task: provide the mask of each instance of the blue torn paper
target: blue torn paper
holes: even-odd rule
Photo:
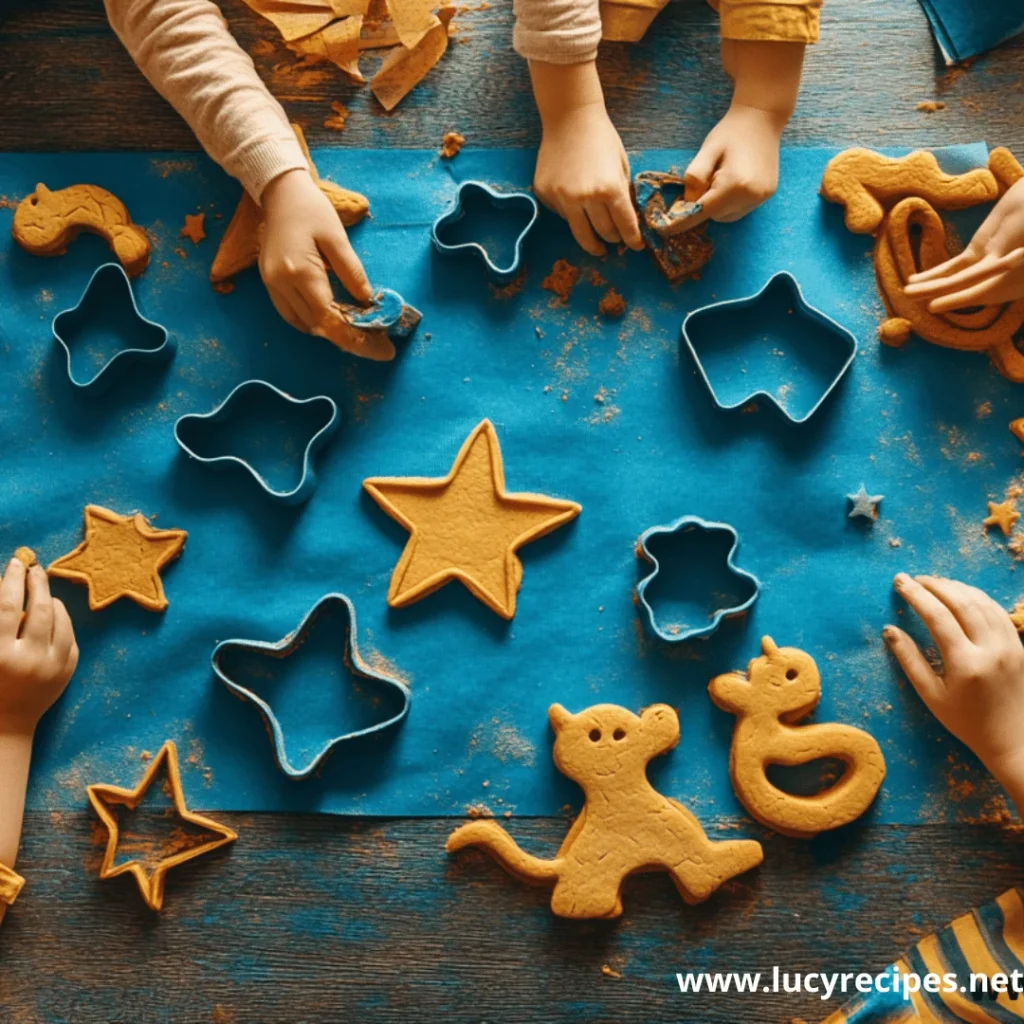
[[[711,227],[718,251],[700,280],[670,288],[645,252],[586,258],[561,222],[545,213],[526,246],[524,282],[493,288],[478,261],[443,258],[430,244],[430,227],[464,178],[522,188],[532,180],[532,152],[465,150],[448,165],[429,152],[331,150],[315,154],[321,173],[368,192],[374,216],[350,232],[374,284],[394,288],[424,313],[423,323],[391,364],[367,363],[291,329],[276,316],[255,269],[242,274],[232,295],[216,294],[206,279],[215,248],[238,199],[239,187],[203,158],[186,154],[41,154],[0,156],[0,230],[9,235],[11,203],[35,186],[93,182],[114,190],[155,241],[154,259],[134,285],[143,313],[171,329],[179,348],[171,365],[140,366],[98,398],[75,394],[49,329],[54,313],[75,303],[92,271],[110,255],[101,239],[83,235],[59,258],[39,258],[0,242],[0,347],[6,395],[0,406],[0,557],[26,543],[48,564],[80,542],[83,505],[92,502],[190,531],[184,553],[163,574],[170,607],[160,616],[125,601],[90,614],[83,586],[53,581],[74,617],[82,652],[78,674],[38,734],[29,801],[31,808],[82,808],[87,782],[133,782],[142,772],[141,754],[175,738],[191,803],[210,809],[322,811],[377,815],[461,815],[471,805],[520,814],[551,814],[580,795],[551,763],[547,707],[557,700],[573,711],[606,700],[634,709],[661,700],[681,709],[682,746],[650,766],[659,790],[681,799],[705,821],[740,816],[727,773],[733,718],[712,706],[707,681],[758,654],[761,634],[810,651],[822,670],[823,699],[816,718],[859,724],[880,739],[890,770],[872,818],[890,822],[936,821],[983,814],[997,797],[980,766],[933,721],[884,651],[879,632],[887,621],[911,622],[891,596],[895,571],[939,571],[983,586],[1008,608],[1024,591],[1024,579],[1000,534],[985,536],[980,521],[1023,464],[1006,423],[1023,412],[1021,390],[998,376],[985,357],[912,342],[900,352],[880,346],[870,239],[845,231],[842,210],[817,195],[827,150],[785,151],[779,195],[741,223]],[[364,477],[383,475],[443,476],[470,430],[486,416],[497,425],[508,488],[574,499],[584,510],[574,522],[522,549],[523,579],[515,619],[507,624],[455,583],[403,610],[388,609],[386,589],[408,535],[361,491]],[[334,590],[350,596],[357,610],[360,650],[370,666],[409,682],[413,705],[402,726],[336,751],[319,777],[295,783],[278,770],[260,714],[215,679],[208,662],[216,641],[231,637],[278,640],[294,629],[319,597]],[[797,428],[770,410],[718,412],[680,343],[680,323],[689,309],[753,293],[783,268],[799,279],[808,301],[856,333],[861,354],[813,420]],[[186,458],[172,436],[177,417],[214,408],[239,381],[263,378],[298,397],[328,393],[342,410],[339,430],[318,457],[319,489],[298,508],[275,505],[245,473],[221,473]],[[732,524],[741,536],[740,564],[765,583],[755,608],[704,641],[661,647],[643,628],[633,589],[650,567],[634,555],[640,533],[688,514]],[[328,643],[300,648],[284,679],[265,679],[283,728],[301,752],[360,723],[368,712]],[[539,285],[559,257],[581,266],[582,278],[565,306]],[[886,496],[878,522],[849,520],[847,496],[861,484]],[[689,153],[635,153],[636,170],[685,167]],[[204,209],[209,239],[197,245],[177,236],[185,214]],[[985,163],[984,145],[942,152],[949,171]],[[596,305],[609,284],[630,304],[622,320],[605,320]],[[780,348],[795,376],[802,366]]]
[[[1012,38],[1024,31],[1024,0],[920,0],[946,64],[953,65],[983,53]]]

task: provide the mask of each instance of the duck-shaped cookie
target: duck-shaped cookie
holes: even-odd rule
[[[762,655],[751,661],[746,674],[735,672],[717,676],[708,687],[715,705],[738,716],[730,753],[730,772],[736,795],[749,814],[762,824],[782,834],[804,839],[849,823],[861,816],[873,801],[885,776],[885,761],[876,739],[860,729],[838,723],[798,725],[817,705],[821,695],[820,674],[812,657],[796,648],[779,648],[770,637],[762,638]],[[837,783],[814,795],[795,795],[776,787],[765,774],[769,765],[797,766],[821,758],[835,758],[845,762],[846,770]]]

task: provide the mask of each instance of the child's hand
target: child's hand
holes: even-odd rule
[[[604,243],[624,243],[635,250],[645,247],[631,198],[629,161],[618,134],[605,109],[600,84],[593,64],[560,66],[531,63],[531,73],[543,128],[533,187],[539,200],[567,221],[578,244],[591,255],[600,256],[607,252]]]
[[[60,696],[77,667],[79,652],[70,618],[64,604],[51,596],[47,574],[39,564],[26,571],[22,562],[15,558],[10,563],[0,585],[0,731],[31,735],[41,717]]]
[[[927,576],[913,578],[901,573],[895,579],[895,588],[925,623],[941,654],[944,665],[943,675],[936,673],[912,639],[903,631],[891,625],[884,628],[883,637],[932,714],[955,736],[965,743],[1017,800],[1024,775],[1024,647],[1007,613],[984,592],[959,582]]]
[[[699,204],[692,217],[685,219],[686,230],[706,220],[728,223],[740,219],[775,194],[778,184],[780,139],[785,122],[769,112],[735,103],[710,133],[685,173],[685,200]]]
[[[300,330],[308,332],[330,314],[334,297],[325,264],[325,258],[351,296],[359,303],[368,303],[372,297],[372,291],[365,272],[333,207],[306,170],[291,170],[275,178],[264,190],[262,199],[265,221],[265,231],[259,258],[260,272],[275,308],[288,323]]]
[[[967,247],[961,254],[934,268],[911,276],[905,290],[908,295],[933,297],[928,309],[937,314],[970,306],[999,304],[1024,297],[1024,181],[1020,181],[1008,190],[988,216]]]

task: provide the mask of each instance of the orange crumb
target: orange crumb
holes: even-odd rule
[[[922,101],[917,104],[916,108],[919,112],[928,113],[934,113],[942,110],[946,108],[946,104],[941,101]]]
[[[195,215],[189,214],[185,214],[185,223],[179,233],[179,237],[188,238],[196,245],[206,237],[204,226],[205,214],[201,212]]]
[[[579,280],[580,274],[579,268],[560,258],[554,264],[551,272],[542,282],[542,288],[554,293],[562,304],[566,303]]]
[[[607,964],[603,964],[601,967],[601,972],[604,976],[615,979],[623,979],[623,974],[615,970]]]
[[[460,133],[456,131],[449,131],[444,135],[439,154],[442,159],[452,159],[461,151],[466,141],[465,137]]]
[[[598,307],[599,314],[607,318],[614,319],[620,318],[625,314],[627,307],[627,303],[623,296],[613,287],[609,287],[607,291],[599,302]]]
[[[331,104],[331,109],[332,113],[324,120],[324,127],[335,130],[340,132],[344,130],[349,113],[348,108],[342,103],[334,100]]]

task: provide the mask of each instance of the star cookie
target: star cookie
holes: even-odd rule
[[[505,489],[503,464],[497,434],[489,420],[483,420],[463,444],[448,475],[443,478],[371,478],[364,481],[364,488],[383,510],[411,533],[391,579],[387,600],[391,607],[405,607],[454,580],[460,580],[479,600],[508,621],[513,618],[523,570],[516,550],[575,518],[582,509],[578,503],[535,494],[508,494]]]
[[[99,874],[102,880],[129,873],[135,878],[144,901],[153,911],[160,911],[163,905],[165,876],[169,870],[237,840],[237,833],[228,827],[189,810],[186,805],[180,774],[176,744],[168,739],[151,763],[137,787],[132,789],[103,784],[94,784],[87,787],[89,801],[107,831],[107,844]],[[165,765],[167,779],[176,814],[182,821],[212,834],[208,840],[176,851],[160,859],[150,872],[140,860],[132,858],[119,864],[115,863],[120,839],[117,812],[111,808],[125,807],[134,812]]]
[[[988,502],[989,516],[983,520],[984,527],[989,528],[993,526],[998,526],[1006,537],[1010,535],[1016,522],[1020,519],[1020,514],[1017,510],[1014,500],[1010,499],[1000,503]]]
[[[187,538],[187,531],[154,529],[142,514],[120,515],[100,506],[86,505],[85,510],[85,540],[71,552],[57,559],[48,568],[49,575],[83,583],[88,587],[90,611],[101,610],[123,597],[129,597],[146,609],[163,612],[168,605],[159,572],[169,562],[179,556]]]

